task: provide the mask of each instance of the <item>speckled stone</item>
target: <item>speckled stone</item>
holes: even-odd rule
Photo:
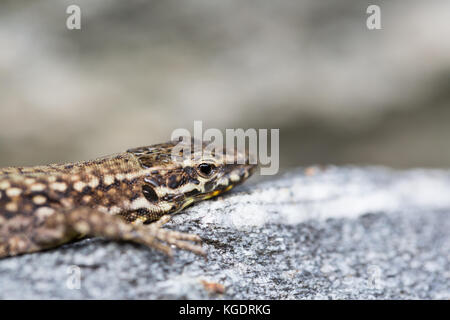
[[[199,234],[203,238],[208,254],[207,260],[188,252],[176,251],[173,261],[162,255],[138,245],[108,242],[102,239],[89,239],[50,251],[0,260],[0,298],[51,299],[115,298],[120,299],[336,299],[450,299],[450,172],[437,170],[394,171],[382,168],[331,167],[325,170],[315,169],[306,171],[298,169],[276,177],[257,178],[218,199],[201,203],[176,216],[167,226],[172,229]],[[204,281],[222,284],[226,293],[217,293],[205,288]]]

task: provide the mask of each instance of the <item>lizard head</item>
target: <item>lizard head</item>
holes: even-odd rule
[[[248,151],[229,150],[225,148],[210,150],[211,145],[207,143],[201,143],[195,146],[194,141],[189,139],[189,142],[181,141],[176,141],[128,150],[136,156],[141,166],[147,172],[142,180],[142,192],[148,202],[147,209],[153,212],[164,213],[178,212],[192,203],[211,198],[229,190],[235,186],[243,182],[252,175],[258,165],[250,164],[250,156]]]

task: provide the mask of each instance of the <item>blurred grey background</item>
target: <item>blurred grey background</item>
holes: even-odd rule
[[[277,0],[245,1],[241,0],[131,1],[110,0],[44,1],[10,1],[0,1],[0,166],[38,164],[91,158],[124,150],[130,147],[167,141],[175,127],[192,129],[194,120],[204,120],[204,128],[280,128],[280,161],[283,168],[312,164],[379,164],[397,167],[448,167],[450,163],[450,0],[423,1]],[[366,9],[369,4],[379,4],[382,11],[382,30],[368,30]],[[81,30],[68,30],[66,9],[72,3],[82,7]]]

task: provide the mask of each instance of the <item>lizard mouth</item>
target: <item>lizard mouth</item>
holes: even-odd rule
[[[228,170],[225,170],[220,176],[216,177],[215,182],[215,186],[209,191],[202,193],[197,194],[189,197],[186,197],[186,201],[189,201],[190,203],[208,199],[215,197],[230,190],[234,187],[242,183],[250,177],[256,169],[256,165],[248,165],[231,166]]]
[[[209,199],[217,196],[233,188],[233,185],[230,185],[225,188],[220,190],[215,190],[210,192],[198,194],[199,195],[192,196],[185,198],[184,202],[179,210],[181,210],[194,203],[200,201]]]

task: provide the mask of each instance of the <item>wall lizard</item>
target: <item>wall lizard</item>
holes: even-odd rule
[[[198,243],[202,241],[199,236],[161,228],[171,219],[169,214],[178,212],[192,203],[213,197],[228,190],[247,179],[253,172],[256,166],[249,164],[248,154],[231,153],[224,150],[207,158],[194,152],[180,161],[175,161],[170,155],[177,142],[172,142],[131,149],[126,152],[85,162],[29,167],[11,167],[0,169],[0,258],[49,249],[81,238],[98,236],[113,240],[138,243],[172,255],[171,245],[202,255],[206,253]],[[239,155],[245,158],[244,164],[236,164]]]

